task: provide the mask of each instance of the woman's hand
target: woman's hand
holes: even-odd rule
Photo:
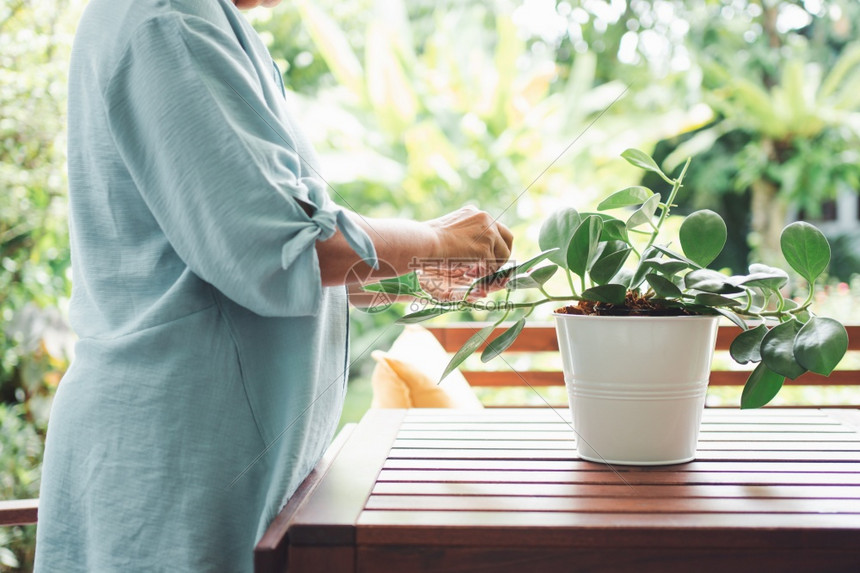
[[[425,223],[433,230],[436,237],[436,255],[417,260],[417,271],[422,288],[438,300],[457,300],[462,299],[475,279],[495,271],[510,258],[513,235],[507,227],[495,220],[487,213],[472,207],[466,207]],[[505,285],[501,283],[483,285],[470,291],[470,298],[478,298]]]
[[[480,273],[494,271],[510,258],[513,235],[507,227],[494,219],[487,213],[469,205],[456,211],[426,222],[436,234],[438,256],[444,259],[474,260],[482,266]]]
[[[367,233],[374,243],[379,261],[379,269],[372,269],[359,259],[339,230],[328,240],[316,243],[322,282],[326,286],[371,282],[416,270],[423,288],[438,300],[461,300],[474,280],[497,269],[505,263],[510,256],[513,237],[508,228],[495,220],[487,213],[470,206],[425,222],[393,219],[371,219],[348,213],[354,222]],[[501,282],[493,285],[481,285],[470,293],[470,297],[481,297],[505,284]]]

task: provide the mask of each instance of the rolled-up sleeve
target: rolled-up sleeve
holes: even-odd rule
[[[376,267],[376,254],[370,238],[326,194],[324,182],[301,162],[291,128],[266,100],[260,77],[236,39],[205,20],[172,14],[147,21],[135,32],[108,83],[103,97],[111,133],[122,159],[144,200],[173,249],[193,272],[240,304],[263,316],[301,316],[317,314],[322,294],[319,263],[314,243],[330,238],[339,228],[349,244],[365,262]]]

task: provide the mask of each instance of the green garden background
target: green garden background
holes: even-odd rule
[[[773,258],[783,222],[801,218],[819,225],[834,246],[828,284],[818,304],[831,315],[848,322],[860,323],[860,4],[854,0],[496,0],[286,0],[275,10],[257,9],[248,13],[284,74],[289,99],[316,145],[334,201],[368,216],[429,219],[469,203],[482,207],[515,230],[515,258],[535,253],[540,220],[563,206],[587,207],[640,176],[618,156],[628,146],[652,153],[668,173],[694,156],[685,184],[685,207],[717,210],[729,224],[729,246],[715,266],[743,270],[750,263]],[[74,337],[65,320],[71,286],[66,216],[65,134],[67,66],[76,23],[87,2],[83,0],[0,0],[0,499],[37,498],[43,442],[53,393],[74,354]],[[393,323],[402,308],[376,314],[353,310],[351,383],[344,420],[357,419],[369,404],[370,350],[387,347],[400,331]],[[34,527],[0,528],[0,571],[28,571],[32,566]]]

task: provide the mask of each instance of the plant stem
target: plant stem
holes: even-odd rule
[[[504,313],[500,319],[495,322],[494,327],[499,325],[500,324],[505,320],[512,310],[511,308],[507,308],[505,313]],[[506,302],[507,304],[507,299]]]
[[[541,300],[513,303],[506,301],[500,304],[493,301],[478,301],[474,302],[462,301],[453,302],[437,301],[438,305],[443,307],[448,306],[455,306],[460,310],[465,309],[483,311],[496,311],[504,309],[508,312],[512,310],[522,308],[529,309],[529,314],[538,306],[550,302],[572,302],[582,300],[580,296],[547,296]]]
[[[575,287],[573,283],[572,275],[569,269],[565,270],[567,277],[568,281],[572,295],[576,296],[576,291]]]
[[[742,312],[738,312],[739,315],[744,316],[749,316],[757,318],[773,317],[778,318],[795,315],[805,311],[809,308],[811,301],[810,302],[806,302],[802,305],[792,309],[785,309],[769,311],[764,311],[752,314]]]
[[[783,313],[785,306],[785,299],[782,294],[779,290],[776,290],[775,292],[778,298],[778,303],[777,307],[776,312],[781,313],[779,314]]]
[[[646,246],[643,250],[644,253],[648,248],[652,246],[658,236],[664,222],[668,215],[678,193],[682,186],[682,182],[691,160],[691,158],[688,158],[680,174],[677,179],[671,180],[664,178],[668,183],[672,184],[672,189],[659,218],[655,228]]]
[[[807,308],[813,302],[815,290],[815,280],[809,286],[809,291],[807,296],[804,302],[801,306],[804,308]]]
[[[664,174],[663,175],[662,171],[657,171],[656,173],[666,182],[671,185],[675,184],[675,180],[671,179]],[[687,161],[689,163],[690,159],[689,157]]]
[[[752,307],[753,301],[753,293],[751,289],[744,289],[746,290],[747,302],[746,306],[744,308],[741,312],[741,314],[749,312],[749,311]]]

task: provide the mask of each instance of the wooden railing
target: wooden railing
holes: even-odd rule
[[[0,501],[0,526],[23,525],[37,523],[38,499],[25,499],[21,500]]]
[[[501,369],[494,371],[460,368],[466,379],[473,387],[543,387],[564,385],[563,373],[559,370],[516,370],[504,367],[504,360]],[[539,325],[527,325],[506,353],[530,353],[558,351],[558,343],[554,326],[550,323]],[[836,370],[828,377],[808,372],[794,380],[787,380],[786,385],[843,386],[854,386],[860,390],[860,371],[857,367],[858,360],[853,368]],[[455,352],[484,325],[479,323],[460,323],[428,327],[447,352]],[[715,360],[715,369],[711,371],[710,386],[742,386],[750,372],[741,370],[730,370],[718,368]],[[716,347],[717,352],[728,351],[729,345],[739,331],[736,326],[719,326]],[[849,353],[860,351],[860,326],[848,326]],[[496,329],[488,340],[492,340],[506,329],[501,327]]]

